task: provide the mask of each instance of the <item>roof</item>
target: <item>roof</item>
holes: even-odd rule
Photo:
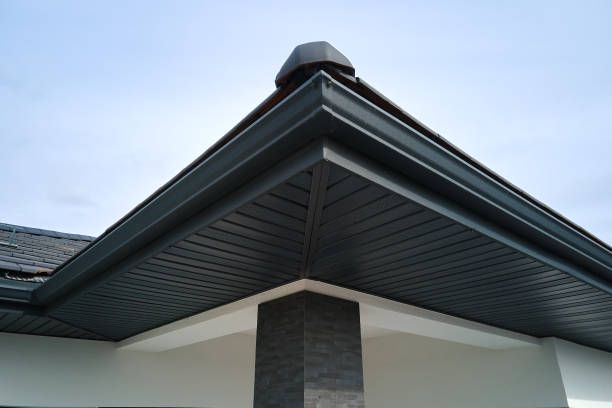
[[[420,132],[423,136],[428,138],[471,165],[478,170],[536,207],[595,243],[605,248],[609,251],[612,251],[612,246],[599,238],[584,228],[564,216],[492,170],[476,159],[472,157],[438,133],[433,130],[410,114],[406,112],[361,78],[358,77],[354,78],[344,75],[334,75],[335,78],[348,87],[390,114]]]
[[[0,273],[2,278],[24,281],[43,282],[51,275],[53,271],[92,242],[94,237],[27,227],[3,223],[0,223]]]
[[[38,312],[107,339],[119,340],[178,319],[305,277],[322,281],[535,336],[554,336],[611,351],[612,316],[612,254],[610,247],[546,207],[472,159],[402,111],[362,81],[322,61],[315,72],[282,86],[207,152],[56,271],[53,277],[20,299]]]

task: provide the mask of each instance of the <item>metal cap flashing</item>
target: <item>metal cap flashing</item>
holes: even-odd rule
[[[292,52],[276,76],[275,83],[277,87],[283,86],[296,76],[301,74],[302,77],[306,78],[322,68],[326,66],[331,66],[351,76],[355,76],[355,70],[348,58],[326,41],[318,41],[301,44],[297,46]]]

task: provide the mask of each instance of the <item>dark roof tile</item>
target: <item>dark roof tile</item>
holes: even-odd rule
[[[92,242],[95,238],[90,236],[53,231],[8,224],[0,223],[0,278],[16,280],[22,280],[40,282],[46,280],[57,268]]]

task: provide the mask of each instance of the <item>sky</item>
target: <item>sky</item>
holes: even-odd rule
[[[487,1],[408,1],[240,2],[218,1],[1,1],[0,11],[0,222],[97,236],[158,188],[210,146],[274,90],[274,76],[294,47],[303,42],[327,40],[352,60],[358,75],[437,132],[499,174],[608,243],[612,240],[612,1]]]

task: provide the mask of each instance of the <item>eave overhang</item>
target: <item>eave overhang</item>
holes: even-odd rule
[[[100,274],[109,275],[109,267],[115,269],[118,259],[128,265],[130,259],[135,262],[196,230],[200,226],[212,222],[235,207],[237,203],[246,202],[285,180],[291,175],[323,159],[322,135],[330,133],[333,126],[330,115],[326,113],[322,100],[322,76],[318,76],[300,87],[283,99],[264,115],[199,163],[190,166],[189,171],[155,196],[126,219],[58,270],[53,277],[34,293],[34,302],[40,304],[51,304],[57,301],[64,302],[67,295],[81,285],[92,285],[91,280]]]
[[[544,275],[513,274],[488,269],[464,282],[453,276],[435,276],[440,289],[457,288],[444,294],[449,301],[438,304],[414,293],[414,302],[427,308],[530,334],[557,336],[601,348],[612,349],[605,336],[612,332],[612,319],[608,312],[612,307],[612,265],[610,248],[585,234],[524,195],[438,141],[426,130],[372,99],[372,90],[366,85],[333,70],[319,72],[266,110],[262,115],[188,170],[56,272],[55,276],[33,291],[32,303],[43,309],[44,314],[115,340],[305,277],[410,303],[410,296],[401,297],[402,292],[381,290],[403,281],[401,275],[384,272],[389,281],[386,286],[333,273],[327,263],[350,269],[351,247],[335,254],[328,248],[330,262],[318,259],[319,226],[324,220],[325,202],[330,172],[357,180],[367,188],[388,193],[392,198],[380,198],[382,207],[404,201],[457,227],[473,240],[504,249],[503,253],[516,270],[518,264],[531,263]],[[257,265],[248,264],[244,275],[233,277],[238,283],[234,290],[225,288],[219,283],[219,271],[215,271],[214,285],[193,282],[184,276],[174,286],[164,287],[157,277],[172,272],[157,259],[153,265],[156,278],[133,272],[171,247],[173,259],[186,248],[181,243],[194,234],[204,243],[216,236],[220,245],[234,245],[226,230],[205,231],[212,225],[259,200],[281,196],[275,189],[296,187],[288,181],[298,176],[308,180],[304,198],[287,201],[285,212],[303,224],[293,228],[302,235],[302,248],[293,250],[293,244],[279,244],[277,254],[261,240],[255,246],[261,253],[253,256]],[[504,298],[497,315],[483,314],[476,309],[489,305],[477,287],[487,287]],[[273,265],[276,258],[287,262],[277,276],[263,274],[259,286],[254,277],[262,265]],[[521,290],[529,294],[538,318],[531,324],[514,324],[528,317],[530,310],[521,307]],[[552,319],[545,332],[531,329],[545,318]],[[440,259],[451,256],[451,246],[437,249]],[[142,303],[124,301],[127,295],[142,296]],[[211,301],[200,300],[207,289],[212,291]],[[266,219],[269,224],[285,228],[280,220]],[[367,216],[375,222],[383,208]],[[400,241],[390,244],[409,254]],[[129,273],[145,280],[127,281]],[[458,303],[450,302],[455,294],[461,299]],[[559,315],[565,304],[568,313]],[[196,256],[208,259],[208,252]],[[466,258],[470,249],[464,243]],[[519,302],[513,315],[513,302]],[[135,282],[147,283],[135,288]],[[93,298],[102,300],[94,306]],[[427,287],[425,294],[436,288]]]

